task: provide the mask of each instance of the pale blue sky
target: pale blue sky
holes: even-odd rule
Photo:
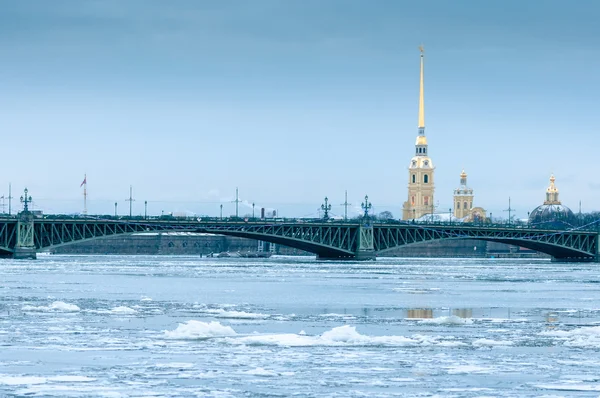
[[[584,211],[599,210],[600,127],[600,4],[596,1],[369,1],[347,0],[314,1],[54,0],[4,0],[0,7],[0,129],[4,146],[0,183],[0,194],[7,194],[9,181],[16,197],[26,185],[40,208],[48,212],[76,212],[82,210],[81,180],[88,174],[90,213],[113,213],[116,200],[121,214],[127,213],[129,185],[134,185],[134,214],[143,213],[143,200],[148,200],[150,213],[187,210],[216,216],[222,200],[225,214],[235,211],[230,201],[238,185],[241,199],[279,209],[283,216],[313,215],[326,194],[334,205],[343,202],[345,188],[355,206],[368,193],[377,211],[390,210],[397,218],[407,195],[407,166],[414,150],[417,119],[419,43],[426,45],[426,130],[436,171],[436,199],[441,210],[448,209],[463,166],[476,193],[476,204],[500,216],[510,197],[521,218],[543,200],[550,173],[555,173],[563,202],[576,211],[580,199]],[[340,206],[333,206],[335,215],[344,212]]]

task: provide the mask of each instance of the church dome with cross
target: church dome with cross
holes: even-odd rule
[[[530,213],[528,221],[530,225],[541,227],[573,227],[576,223],[576,218],[572,211],[568,207],[563,205],[559,199],[559,191],[555,184],[555,179],[554,175],[551,175],[550,180],[550,184],[546,191],[546,198],[543,204],[537,207]]]

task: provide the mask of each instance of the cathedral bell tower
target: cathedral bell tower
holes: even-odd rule
[[[403,220],[409,220],[419,218],[426,214],[430,214],[434,212],[434,166],[428,154],[428,146],[425,134],[424,109],[424,50],[422,46],[420,48],[420,82],[419,103],[418,126],[418,133],[415,146],[415,155],[411,160],[408,170],[408,199],[403,206]]]
[[[458,219],[462,219],[466,217],[470,214],[473,207],[473,196],[474,198],[473,190],[467,186],[467,175],[464,170],[463,170],[460,176],[460,188],[454,190],[454,217]]]

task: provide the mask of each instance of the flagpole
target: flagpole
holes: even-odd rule
[[[83,181],[84,189],[83,195],[84,197],[84,205],[83,214],[86,215],[87,215],[87,177],[85,173],[84,175],[84,183]]]

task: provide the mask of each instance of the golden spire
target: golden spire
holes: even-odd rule
[[[419,48],[421,54],[420,57],[420,83],[419,106],[419,116],[418,127],[421,129],[425,127],[424,116],[424,48],[422,44]]]

